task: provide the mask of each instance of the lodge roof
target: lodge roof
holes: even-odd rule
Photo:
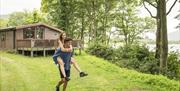
[[[36,23],[32,24],[22,25],[14,27],[1,28],[0,31],[14,30],[18,30],[31,27],[39,26],[43,26],[51,29],[59,32],[63,32],[63,31],[55,27],[53,27],[43,23]]]
[[[6,28],[0,28],[0,31],[5,31],[12,30],[16,30],[16,27],[8,27]]]

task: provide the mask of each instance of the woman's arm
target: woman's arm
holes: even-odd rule
[[[61,49],[61,51],[66,52],[72,52],[73,49],[72,46],[71,44],[70,48],[64,48],[64,47],[61,41],[59,40],[58,39],[59,46]]]

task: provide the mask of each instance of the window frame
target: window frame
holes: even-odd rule
[[[23,39],[35,39],[35,28],[30,27],[28,28],[24,28],[23,31]],[[33,37],[28,37],[27,33],[29,33],[33,34],[31,36]],[[32,32],[33,33],[31,33],[31,32]]]
[[[40,27],[36,27],[35,31],[36,33],[35,34],[35,38],[38,39],[44,39],[44,27],[38,26]],[[38,38],[37,36],[40,32],[40,37]],[[39,33],[37,32],[40,31]]]
[[[3,35],[1,37],[1,41],[5,41],[6,39],[6,32],[0,32],[0,35]]]

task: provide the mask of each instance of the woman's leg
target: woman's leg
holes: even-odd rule
[[[82,72],[78,64],[77,65],[77,61],[73,58],[71,58],[71,65],[72,63],[74,67],[79,73]]]
[[[60,67],[60,69],[64,77],[66,77],[64,66],[64,63],[61,58],[58,57],[58,63]]]

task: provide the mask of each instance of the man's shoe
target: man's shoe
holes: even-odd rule
[[[71,79],[69,77],[65,77],[65,80],[68,81]]]
[[[88,75],[88,74],[84,72],[80,72],[80,77],[84,77]]]
[[[56,91],[59,91],[59,86],[56,86]]]

